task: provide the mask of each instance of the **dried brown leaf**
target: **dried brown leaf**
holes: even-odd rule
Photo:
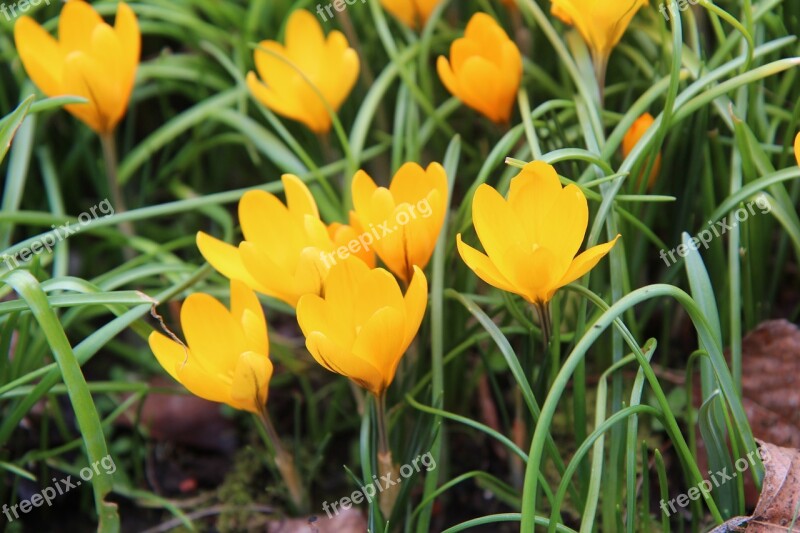
[[[759,441],[761,455],[765,468],[765,473],[761,496],[751,518],[737,517],[714,529],[711,533],[743,532],[748,533],[773,533],[800,532],[800,450],[780,447],[767,442]]]

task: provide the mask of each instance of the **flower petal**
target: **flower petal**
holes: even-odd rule
[[[224,276],[232,280],[240,280],[252,289],[269,296],[275,296],[274,292],[256,280],[245,267],[238,248],[228,244],[203,232],[198,232],[196,239],[197,246],[204,258],[219,272]]]
[[[201,293],[194,293],[186,299],[181,309],[181,322],[188,345],[194,357],[192,363],[197,364],[211,373],[228,374],[232,372],[235,362],[232,357],[247,350],[246,344],[241,325],[235,321],[227,308],[211,296]]]
[[[38,88],[49,97],[63,94],[62,79],[62,73],[65,55],[54,38],[29,16],[23,16],[16,23],[14,27],[14,38],[16,47],[27,74]]]
[[[273,373],[273,366],[270,360],[264,354],[253,352],[242,352],[235,364],[231,389],[231,405],[236,408],[256,413],[263,409],[267,401],[268,395],[269,382]]]
[[[457,234],[457,247],[462,259],[469,268],[481,279],[490,285],[505,291],[515,293],[519,293],[519,289],[512,284],[497,268],[492,262],[490,258],[462,241],[461,234]]]
[[[558,283],[556,288],[562,287],[578,279],[594,268],[597,264],[613,247],[621,235],[617,235],[613,240],[604,244],[597,245],[585,251],[574,259],[567,271]]]

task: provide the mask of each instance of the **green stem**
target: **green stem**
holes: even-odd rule
[[[375,395],[376,405],[376,421],[378,436],[378,441],[377,454],[379,475],[382,479],[386,479],[395,480],[399,479],[399,473],[398,469],[394,464],[391,450],[389,445],[388,432],[386,421],[385,390],[379,395]],[[381,512],[385,520],[390,520],[397,499],[399,494],[399,486],[393,485],[380,492],[379,503]]]
[[[274,462],[289,491],[292,502],[296,509],[300,514],[306,510],[303,486],[299,475],[295,466],[294,459],[291,453],[286,451],[266,409],[264,406],[259,412],[257,417],[263,428],[269,440],[274,452]]]
[[[113,206],[116,213],[123,213],[127,211],[126,205],[120,184],[118,169],[119,168],[116,144],[113,132],[109,132],[100,135],[101,142],[105,165],[107,182]],[[121,222],[119,226],[122,233],[129,239],[135,237],[135,231],[132,222],[127,220]],[[132,248],[126,246],[123,250],[126,259],[131,259],[133,255]]]

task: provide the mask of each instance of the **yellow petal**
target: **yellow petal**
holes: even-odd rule
[[[404,353],[417,334],[422,321],[424,317],[428,301],[428,286],[426,277],[420,268],[415,267],[411,281],[404,297],[405,315],[405,328],[403,346]]]
[[[440,56],[437,60],[437,71],[442,82],[446,89],[455,97],[463,101],[461,94],[460,82],[453,71],[449,62],[444,56]]]
[[[253,190],[244,194],[239,203],[239,219],[246,241],[255,245],[263,251],[268,251],[270,259],[278,265],[290,265],[296,262],[296,257],[304,246],[303,233],[302,228],[297,225],[298,220],[291,217],[288,209],[277,197],[270,193],[260,190]]]
[[[503,272],[502,262],[507,250],[512,246],[527,242],[520,223],[514,211],[497,191],[488,185],[482,184],[476,190],[472,205],[473,211],[472,215],[476,233],[488,256],[499,269]]]
[[[521,172],[511,180],[508,198],[508,202],[514,209],[522,223],[528,242],[538,243],[551,225],[547,216],[551,207],[561,193],[562,188],[557,174],[554,167],[541,161],[535,161],[525,165]]]
[[[490,258],[462,241],[461,234],[457,234],[457,248],[462,259],[469,268],[481,279],[490,285],[505,291],[515,293],[520,293],[520,289],[514,286],[497,268],[492,262]]]
[[[65,94],[85,97],[89,102],[80,104],[72,104],[65,106],[68,111],[86,124],[96,132],[102,134],[110,131],[107,117],[103,116],[97,102],[94,98],[92,91],[94,82],[100,74],[98,68],[91,58],[82,52],[71,52],[65,59],[62,74],[62,88]]]
[[[132,9],[125,2],[119,2],[117,9],[114,30],[120,43],[122,52],[119,57],[119,69],[121,74],[120,83],[120,89],[122,93],[122,98],[127,106],[134,83],[136,71],[140,60],[141,50],[141,35],[137,19]]]
[[[120,61],[122,55],[122,49],[117,35],[111,27],[104,23],[95,27],[92,37],[92,57],[96,70],[92,79],[88,80],[98,108],[107,125],[108,131],[112,131],[125,113],[127,106],[127,100],[123,100],[123,94],[121,82]]]
[[[240,354],[236,362],[233,377],[231,391],[231,406],[256,413],[263,409],[267,401],[269,382],[273,373],[273,366],[269,359],[263,354],[254,352],[245,352]]]
[[[236,361],[232,359],[232,355],[244,352],[247,348],[241,325],[236,322],[224,305],[209,295],[201,293],[194,293],[187,298],[181,309],[181,322],[187,342],[194,357],[193,363],[198,364],[211,373],[227,374],[231,372]]]
[[[262,307],[255,293],[243,282],[236,280],[231,280],[231,314],[234,320],[240,323],[244,332],[248,349],[268,356],[269,350],[267,326]]]
[[[61,12],[58,26],[59,42],[64,53],[79,51],[90,53],[91,49],[91,40],[95,27],[104,23],[102,19],[89,3],[81,1],[69,1],[64,6]]]
[[[322,66],[319,60],[319,52],[325,45],[325,36],[318,18],[305,10],[299,9],[292,12],[288,20],[286,28],[286,49],[289,55],[289,59],[307,75],[311,78],[316,78],[317,70]]]
[[[387,388],[393,380],[397,366],[405,351],[404,341],[405,331],[404,309],[399,309],[392,307],[382,307],[372,314],[360,329],[352,349],[354,355],[364,361],[368,361],[382,376],[381,382],[374,387],[379,390],[378,394]]]
[[[300,295],[295,292],[294,279],[294,271],[298,257],[294,258],[291,265],[277,263],[268,255],[267,250],[246,241],[239,244],[239,250],[242,263],[253,278],[262,286],[268,290],[266,294],[282,300],[294,308]]]
[[[63,93],[61,77],[65,56],[55,39],[30,17],[24,15],[16,23],[14,27],[14,38],[17,50],[24,67],[28,75],[37,87],[46,95],[50,97]]]
[[[620,236],[618,234],[613,240],[607,243],[595,246],[585,251],[576,257],[571,264],[568,270],[558,283],[556,288],[564,286],[578,279],[594,268],[597,264],[614,246]]]
[[[173,379],[180,382],[177,372],[178,366],[188,360],[189,353],[187,349],[173,340],[154,330],[148,338],[148,342],[151,349],[159,363]]]
[[[416,28],[418,23],[417,18],[417,12],[414,4],[412,0],[381,0],[381,5],[390,13],[408,27],[412,28]]]
[[[354,175],[351,186],[354,206],[356,212],[366,212],[369,208],[373,195],[377,189],[377,186],[370,176],[361,169]]]
[[[158,332],[152,332],[149,338],[150,347],[162,367],[177,381],[197,396],[215,402],[226,402],[230,395],[230,386],[216,376],[205,371],[195,363],[193,355],[182,346]]]
[[[586,197],[576,185],[571,184],[560,190],[553,203],[548,209],[543,222],[546,226],[539,239],[539,245],[553,252],[557,263],[554,267],[564,273],[580,248],[583,241],[588,224],[588,207]]]
[[[252,289],[269,296],[275,296],[274,292],[256,280],[245,267],[241,257],[239,249],[202,232],[198,232],[196,239],[197,246],[204,258],[219,272],[224,276],[232,280],[240,280]]]
[[[296,176],[291,174],[284,174],[282,180],[286,196],[288,209],[294,214],[303,215],[310,215],[317,218],[319,217],[316,201],[308,188],[302,180]]]
[[[381,372],[370,362],[357,356],[333,343],[322,332],[314,331],[306,336],[306,347],[314,359],[326,368],[334,372],[347,377],[362,387],[377,395],[384,389],[384,378]]]
[[[553,252],[543,247],[530,248],[517,245],[507,250],[502,262],[501,271],[515,286],[521,289],[517,292],[532,304],[548,302],[557,287],[556,283],[564,271]]]
[[[366,323],[374,313],[384,307],[391,307],[398,310],[404,310],[404,301],[402,293],[394,277],[384,269],[379,268],[367,271],[364,275],[357,278],[355,300],[355,324],[362,325]]]

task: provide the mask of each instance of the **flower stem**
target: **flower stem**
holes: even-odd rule
[[[393,461],[392,454],[389,444],[386,421],[385,392],[375,396],[376,402],[376,412],[378,439],[378,451],[377,456],[378,462],[379,476],[383,479],[387,479],[393,481],[399,479],[399,471]],[[385,520],[389,520],[395,505],[399,492],[399,486],[392,485],[385,488],[380,494],[379,506]]]
[[[604,54],[593,54],[593,61],[595,77],[597,82],[599,93],[599,104],[602,109],[604,103],[605,85],[608,62],[608,55]]]
[[[288,489],[293,504],[296,510],[301,513],[306,510],[305,503],[304,492],[300,477],[295,466],[294,459],[291,453],[285,450],[270,418],[267,410],[263,407],[258,414],[258,419],[263,427],[273,449],[275,465],[284,481]]]
[[[100,134],[100,137],[104,159],[107,181],[112,203],[116,213],[122,213],[127,211],[118,176],[118,161],[116,145],[113,131],[106,133]],[[122,234],[130,240],[135,236],[135,232],[132,222],[128,221],[120,222],[120,230]],[[131,259],[133,256],[133,249],[126,245],[123,249],[123,253],[126,259]]]
[[[533,304],[538,316],[543,338],[543,345],[545,353],[548,351],[549,342],[552,334],[549,305],[548,303],[539,303]]]

